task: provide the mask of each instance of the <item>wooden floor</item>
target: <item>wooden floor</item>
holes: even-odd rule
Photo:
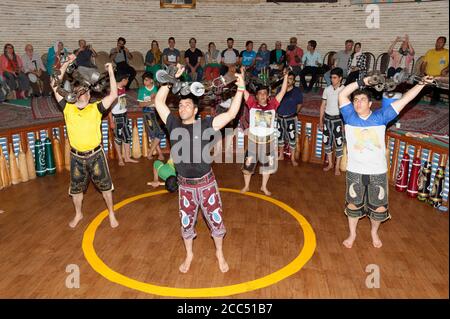
[[[317,238],[317,248],[312,258],[298,273],[267,288],[232,296],[232,298],[449,298],[449,216],[390,189],[390,210],[393,218],[381,226],[380,234],[384,244],[380,250],[371,246],[369,220],[364,218],[360,223],[357,241],[351,251],[340,244],[347,234],[347,221],[343,212],[345,175],[336,178],[331,172],[323,173],[319,165],[303,164],[296,168],[284,161],[268,183],[274,198],[281,200],[300,212],[311,223]],[[223,192],[224,218],[228,231],[224,247],[225,254],[230,265],[230,271],[225,274],[220,273],[214,255],[213,243],[203,220],[199,218],[198,237],[194,242],[195,257],[189,274],[178,273],[178,266],[185,255],[179,231],[177,194],[166,194],[139,200],[117,211],[120,227],[113,230],[105,222],[100,225],[95,238],[96,251],[109,267],[134,279],[157,285],[194,288],[229,285],[259,278],[281,268],[297,256],[303,245],[303,236],[296,221],[288,214],[270,203],[242,195]],[[104,207],[102,198],[91,185],[84,201],[84,219],[74,231],[67,226],[74,213],[72,203],[67,194],[68,174],[62,173],[55,176],[41,178],[0,191],[0,208],[7,211],[0,216],[0,298],[162,298],[158,296],[142,293],[110,282],[93,270],[84,257],[81,247],[82,237],[87,226]],[[109,164],[115,185],[114,202],[152,190],[145,183],[151,179],[151,161],[141,159],[140,163],[120,168],[114,163]],[[238,164],[215,164],[214,168],[220,187],[241,188],[243,183]],[[66,289],[66,267],[69,263],[78,265],[81,273],[79,289]],[[370,263],[380,266],[381,284],[380,289],[368,289],[365,284],[368,274],[365,270]],[[262,177],[257,176],[252,180],[251,191],[258,192]]]

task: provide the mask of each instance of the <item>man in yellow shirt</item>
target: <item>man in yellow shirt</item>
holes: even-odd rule
[[[420,67],[421,74],[429,75],[436,77],[443,76],[448,77],[449,55],[449,50],[444,47],[446,43],[447,37],[441,36],[437,38],[435,45],[435,49],[428,50],[424,57],[423,61]],[[433,90],[433,95],[430,104],[434,105],[438,103],[440,99],[441,89],[434,87]]]
[[[97,188],[101,191],[109,212],[110,224],[112,228],[118,227],[113,208],[112,191],[114,188],[111,179],[107,162],[101,142],[101,123],[103,115],[117,98],[117,86],[112,65],[111,63],[107,63],[104,68],[108,70],[110,81],[110,93],[100,101],[90,103],[90,91],[83,92],[81,87],[74,86],[74,90],[77,94],[77,100],[74,104],[66,102],[64,98],[57,92],[57,88],[52,84],[55,97],[63,111],[69,142],[71,147],[70,162],[71,171],[69,193],[72,197],[76,212],[74,219],[69,224],[73,229],[83,217],[81,210],[83,198],[83,193],[86,191],[89,184],[89,179],[91,179]],[[76,55],[70,55],[67,61],[61,66],[59,78],[61,81],[68,66],[72,62],[76,59]]]

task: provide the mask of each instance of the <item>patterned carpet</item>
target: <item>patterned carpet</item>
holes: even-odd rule
[[[402,111],[396,122],[400,122],[400,128],[402,131],[406,131],[438,135],[442,136],[449,135],[449,105],[444,103],[432,106],[427,102],[422,101],[417,103],[412,102]],[[318,92],[312,92],[304,95],[304,104],[299,114],[315,117],[319,117],[320,111],[322,89]],[[373,108],[376,109],[380,107],[380,101],[373,101]]]

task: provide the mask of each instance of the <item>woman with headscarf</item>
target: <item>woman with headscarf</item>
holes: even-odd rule
[[[361,43],[357,42],[354,46],[354,50],[350,57],[348,61],[348,75],[345,84],[346,85],[350,84],[358,79],[362,79],[366,76],[367,72],[366,57],[362,50]]]
[[[59,40],[55,42],[54,46],[49,48],[47,58],[47,71],[51,76],[53,73],[54,68],[59,69],[68,56],[68,52],[66,48],[64,48],[64,46],[63,42]]]
[[[146,68],[146,72],[150,72],[153,76],[154,80],[156,78],[155,76],[157,71],[161,69],[162,57],[162,53],[160,50],[158,42],[154,39],[151,44],[151,49],[146,53],[145,62]]]
[[[13,44],[6,43],[4,47],[4,54],[0,58],[0,74],[3,78],[11,90],[16,90],[16,98],[21,99],[27,97],[30,89],[29,79],[23,71],[23,64],[22,60],[19,55],[16,55]]]
[[[414,50],[409,40],[408,35],[405,35],[405,38],[397,37],[391,45],[388,51],[390,58],[390,62],[389,67],[387,71],[387,77],[389,78],[394,76],[395,74],[400,72],[405,69],[406,71],[410,72],[411,70],[412,61],[414,60]],[[394,47],[398,42],[402,42],[400,48],[395,52]]]
[[[220,51],[216,49],[216,46],[214,42],[210,42],[208,45],[208,50],[205,54],[205,80],[210,81],[211,81],[216,78],[219,77],[221,65],[220,64]]]

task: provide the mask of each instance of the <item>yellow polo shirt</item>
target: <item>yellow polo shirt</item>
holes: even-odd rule
[[[442,73],[440,72],[449,65],[449,51],[448,49],[444,49],[439,51],[434,50],[436,49],[431,49],[425,54],[424,59],[427,63],[425,71],[426,74],[432,76],[438,76]]]
[[[106,111],[100,101],[89,104],[84,109],[80,109],[74,104],[68,103],[66,102],[64,106],[64,99],[60,104],[63,109],[63,112],[66,124],[66,129],[71,147],[81,152],[89,151],[100,145],[102,136],[101,129],[102,113]]]

